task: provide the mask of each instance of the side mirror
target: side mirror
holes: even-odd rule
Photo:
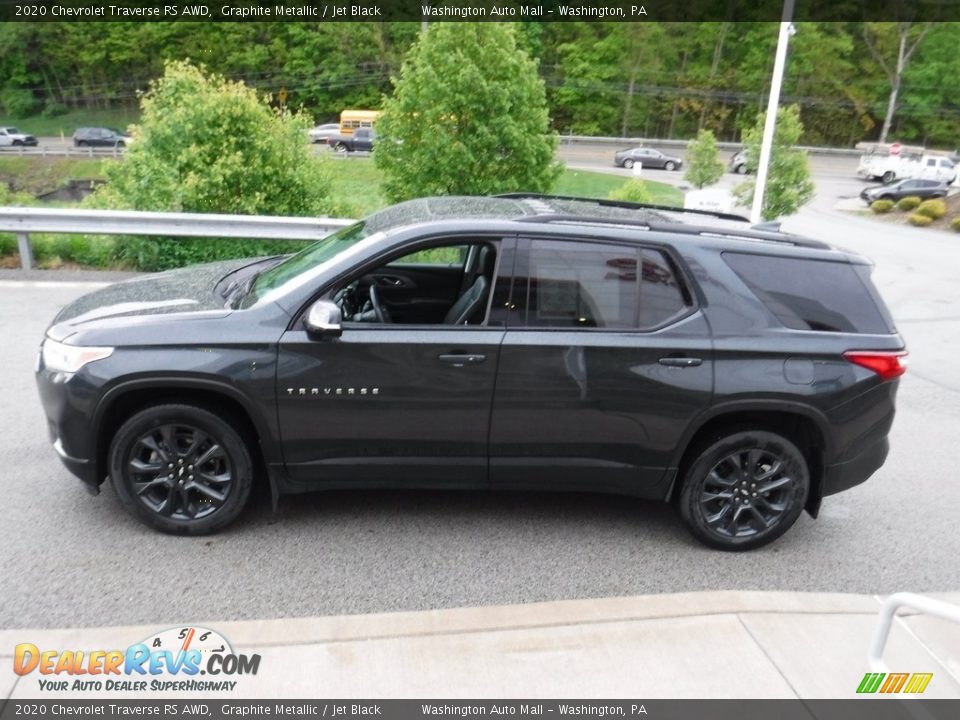
[[[328,300],[318,300],[309,309],[304,321],[308,334],[314,337],[339,337],[342,333],[342,314],[340,308],[334,303]]]

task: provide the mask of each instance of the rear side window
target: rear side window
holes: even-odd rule
[[[892,320],[869,279],[868,268],[845,263],[802,258],[782,257],[729,252],[723,254],[724,260],[785,327],[802,330],[872,334],[886,334],[895,332]]]
[[[659,326],[687,310],[689,301],[667,259],[660,251],[636,247],[569,241],[533,240],[530,244],[528,263],[528,283],[525,289],[525,325],[533,327],[648,329]]]

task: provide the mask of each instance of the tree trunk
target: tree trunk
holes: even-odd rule
[[[667,132],[667,138],[672,139],[674,134],[675,124],[677,118],[679,106],[679,93],[674,99],[669,125]],[[685,70],[689,52],[689,50],[684,50],[678,75],[682,76]]]
[[[632,104],[636,83],[635,72],[632,72],[629,80],[627,96],[625,104],[621,127],[621,137],[627,137],[627,133],[630,114],[632,109]]]
[[[713,90],[713,81],[718,71],[721,59],[726,35],[730,28],[730,23],[724,22],[720,24],[718,37],[715,45],[709,77],[709,90]],[[710,105],[710,101],[709,97],[705,97],[698,123],[698,133],[703,127],[707,111]]]
[[[890,130],[896,107],[897,98],[899,93],[903,72],[905,67],[906,47],[906,31],[900,33],[896,69],[891,85],[891,90],[886,113],[879,140],[880,143],[886,143],[888,134]]]

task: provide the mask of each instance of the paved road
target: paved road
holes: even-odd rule
[[[877,280],[912,348],[911,371],[903,381],[891,455],[886,466],[865,485],[827,500],[818,521],[803,516],[791,532],[772,546],[743,556],[712,552],[692,541],[668,506],[612,497],[412,492],[339,492],[283,501],[279,514],[272,513],[263,494],[232,529],[212,538],[171,538],[147,530],[123,513],[109,488],[91,498],[59,465],[46,439],[45,422],[33,387],[32,367],[43,328],[59,307],[90,288],[80,284],[27,284],[9,279],[15,271],[0,271],[0,366],[6,370],[0,414],[0,478],[3,543],[0,547],[0,627],[45,627],[286,617],[461,606],[682,591],[736,589],[864,592],[960,590],[960,534],[955,526],[960,490],[952,454],[960,421],[960,384],[953,369],[960,344],[960,286],[956,282],[960,245],[953,235],[892,226],[835,212],[833,202],[861,185],[840,175],[819,177],[821,193],[809,208],[787,222],[787,228],[824,238],[875,257]]]

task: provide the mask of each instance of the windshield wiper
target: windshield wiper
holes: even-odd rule
[[[233,309],[237,309],[241,301],[251,290],[256,280],[260,275],[262,271],[257,271],[248,276],[244,281],[231,283],[225,291],[224,296],[227,302],[227,306]]]

